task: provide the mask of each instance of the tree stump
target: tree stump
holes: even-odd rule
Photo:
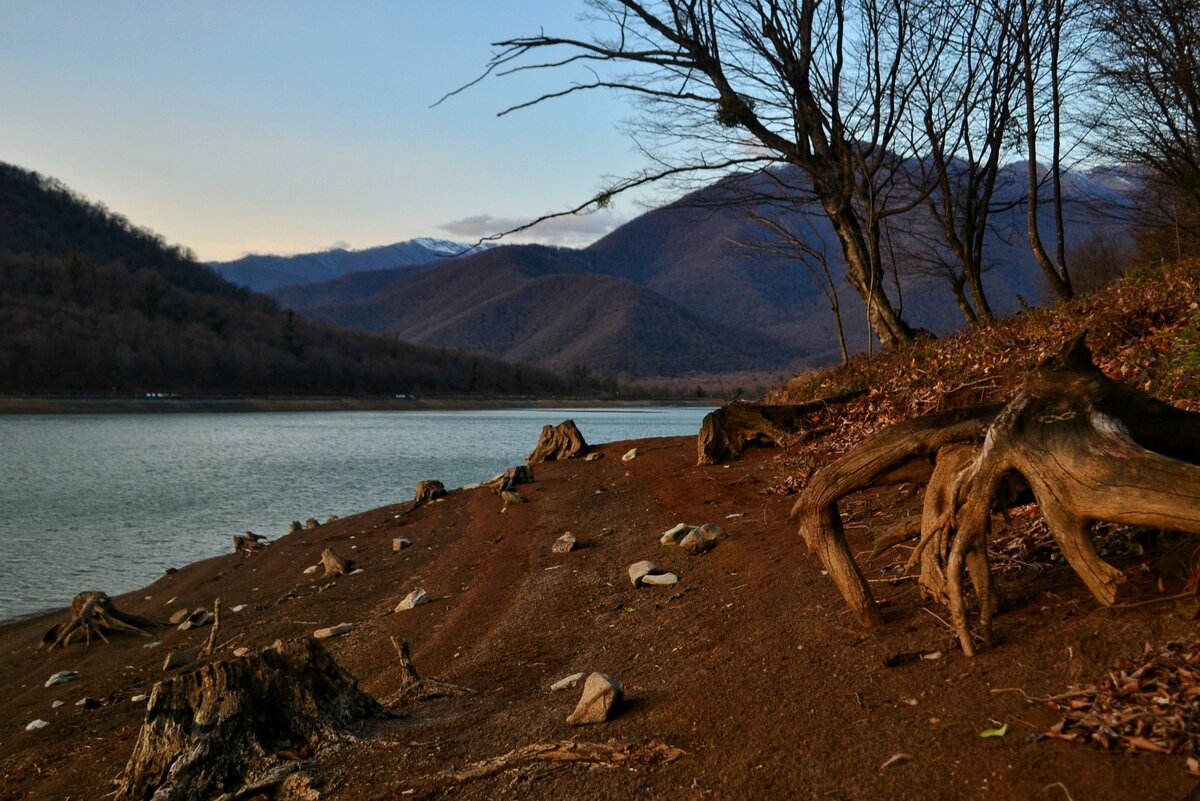
[[[345,741],[348,728],[358,720],[390,717],[390,713],[358,687],[355,679],[339,667],[315,639],[305,637],[265,649],[256,655],[208,664],[188,674],[159,682],[152,691],[143,725],[116,792],[116,801],[181,801],[200,798],[235,799],[275,788],[299,768],[298,762],[326,747]]]
[[[321,559],[324,570],[325,577],[347,575],[353,568],[354,562],[350,560],[344,560],[337,555],[331,548],[326,548],[322,553]]]
[[[70,610],[72,618],[66,623],[56,625],[46,632],[38,649],[48,646],[49,651],[65,646],[82,634],[89,646],[93,633],[107,644],[106,632],[124,631],[146,637],[152,636],[146,629],[158,625],[153,621],[120,611],[106,593],[95,591],[79,592],[73,599]]]
[[[731,403],[714,410],[704,417],[697,438],[697,465],[711,465],[735,458],[747,447],[753,444],[772,444],[782,447],[798,443],[812,434],[803,430],[804,415],[825,409],[831,404],[845,401],[862,393],[854,393],[795,405],[774,405],[740,402]]]
[[[235,546],[235,553],[251,554],[259,550],[263,547],[260,543],[267,539],[265,536],[257,534],[251,531],[247,531],[242,535],[233,535],[233,542]]]
[[[573,420],[566,420],[555,426],[545,425],[533,451],[526,457],[526,464],[531,466],[547,461],[573,458],[586,453],[588,446]]]
[[[996,608],[985,547],[994,509],[1012,505],[1018,486],[1031,492],[1068,563],[1102,605],[1114,604],[1123,574],[1100,558],[1089,535],[1092,522],[1104,521],[1200,534],[1200,414],[1180,410],[1106,377],[1095,367],[1081,333],[1058,355],[1042,363],[1019,392],[1003,407],[971,407],[927,415],[886,429],[817,473],[792,509],[809,549],[816,552],[858,620],[866,626],[881,622],[879,611],[847,545],[836,503],[843,497],[868,487],[907,482],[926,484],[920,540],[912,558],[921,562],[921,586],[947,603],[964,653],[974,653],[962,579],[968,569],[979,598],[980,634],[985,645],[991,641],[991,620]]]
[[[437,480],[422,480],[417,483],[414,497],[405,510],[405,513],[411,512],[423,504],[442,498],[446,496],[446,491],[442,482]]]

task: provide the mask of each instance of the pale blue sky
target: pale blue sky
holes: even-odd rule
[[[0,0],[0,159],[59,178],[72,188],[209,259],[232,259],[246,252],[302,252],[345,242],[356,249],[424,235],[463,239],[481,226],[445,224],[481,216],[519,220],[577,204],[601,187],[605,175],[632,171],[640,162],[615,124],[632,111],[621,99],[595,94],[574,97],[501,118],[494,115],[505,106],[563,84],[552,75],[488,81],[434,109],[428,107],[443,94],[478,75],[498,38],[546,31],[581,33],[579,0],[419,0],[302,2],[298,0],[139,0]],[[566,225],[539,235],[542,240],[582,242]],[[575,227],[600,228],[603,221],[591,218]]]

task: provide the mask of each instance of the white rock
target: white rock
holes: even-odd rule
[[[143,644],[142,648],[146,649],[151,649],[159,647],[162,645],[162,641],[152,641],[154,642]]]
[[[54,674],[45,682],[44,686],[49,687],[65,683],[79,679],[81,675],[78,671],[65,670]]]
[[[603,722],[607,720],[613,708],[623,697],[624,689],[621,682],[598,672],[588,675],[581,697],[574,711],[567,717],[567,722],[572,725],[583,725]]]
[[[667,586],[676,584],[679,580],[677,576],[673,573],[663,573],[661,574],[649,574],[642,577],[641,581],[643,585],[648,585]]]
[[[313,632],[313,636],[317,639],[327,639],[344,635],[350,633],[354,628],[353,624],[347,623],[340,623],[331,627],[319,629]]]
[[[52,709],[56,709],[64,705],[64,702],[61,700],[54,700],[51,705]]]
[[[395,608],[394,611],[398,612],[410,610],[417,606],[429,603],[431,599],[423,588],[412,590]]]
[[[349,575],[355,575],[364,572],[362,568],[356,568],[349,573]]]
[[[621,458],[623,462],[628,462],[634,460],[638,455],[638,451],[635,447],[626,452]]]
[[[660,543],[664,545],[676,545],[684,537],[698,527],[684,523],[680,523],[664,532],[660,539]]]
[[[559,680],[550,686],[550,691],[558,691],[566,689],[572,689],[583,683],[588,674],[585,672],[579,672],[563,678]]]
[[[603,455],[599,452],[593,452],[586,455],[585,460],[589,462],[599,460]]]
[[[302,572],[307,575],[315,573],[318,569],[320,565],[313,565],[306,568]]]
[[[142,703],[148,700],[149,696],[145,694],[138,694],[131,697],[130,702],[135,703]]]
[[[247,604],[239,604],[231,608],[232,613],[239,613],[247,608]]]
[[[644,577],[659,570],[652,562],[644,560],[629,566],[627,571],[632,584],[636,587],[640,585]]]
[[[37,719],[26,725],[25,730],[28,731],[34,731],[46,728],[50,725],[47,721],[41,719]]]
[[[250,648],[242,646],[235,649],[233,653],[235,657],[244,657],[250,654]]]

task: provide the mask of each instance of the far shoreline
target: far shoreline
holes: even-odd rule
[[[498,396],[436,396],[416,398],[366,397],[181,397],[155,398],[126,397],[0,397],[0,415],[137,414],[233,413],[271,412],[395,411],[479,411],[528,408],[595,408],[708,407],[715,408],[728,401],[711,398],[654,398],[646,399]]]

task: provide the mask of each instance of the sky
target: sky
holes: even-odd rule
[[[228,260],[250,253],[295,253],[338,247],[362,248],[425,236],[470,241],[539,215],[576,206],[599,191],[607,176],[633,173],[642,162],[617,126],[634,113],[631,105],[615,96],[587,92],[498,118],[505,107],[564,86],[565,76],[529,74],[485,81],[431,109],[441,96],[480,75],[497,39],[546,32],[586,36],[582,0],[351,0],[316,2],[301,0],[138,0],[0,0],[0,159],[57,178],[75,190],[209,260]],[[641,209],[620,202],[609,212],[558,221],[513,240],[584,245]]]

